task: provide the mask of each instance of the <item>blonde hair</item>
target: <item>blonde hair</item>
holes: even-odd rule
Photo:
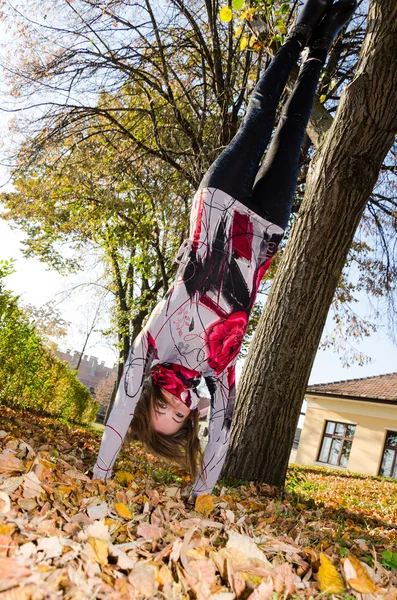
[[[126,438],[126,443],[133,440],[142,442],[150,452],[159,457],[164,458],[176,463],[189,471],[192,479],[196,478],[198,470],[198,463],[201,459],[202,453],[198,436],[199,422],[199,410],[192,410],[182,424],[179,430],[172,434],[167,435],[154,430],[151,415],[153,409],[158,410],[160,403],[170,404],[163,394],[160,387],[153,382],[151,376],[144,381],[142,393],[135,409],[134,416],[129,428]]]

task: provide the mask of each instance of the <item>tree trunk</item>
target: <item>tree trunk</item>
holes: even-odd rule
[[[257,480],[280,486],[284,483],[291,447],[312,365],[333,296],[358,224],[370,194],[376,183],[382,162],[391,146],[397,127],[397,0],[371,0],[367,30],[356,75],[343,94],[334,120],[312,162],[307,181],[305,197],[261,318],[246,361],[238,392],[234,429],[225,473],[246,480]]]

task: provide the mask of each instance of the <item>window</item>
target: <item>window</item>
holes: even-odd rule
[[[386,440],[379,475],[392,478],[397,479],[397,432],[388,431],[386,436]]]
[[[329,421],[327,420],[320,451],[317,461],[336,466],[347,467],[349,457],[356,426],[348,424]]]

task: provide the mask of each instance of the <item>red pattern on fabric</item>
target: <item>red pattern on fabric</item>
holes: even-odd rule
[[[208,308],[213,312],[219,317],[224,319],[228,318],[228,314],[223,310],[221,306],[213,300],[207,296],[203,295],[200,300],[200,303]]]
[[[148,350],[152,349],[154,352],[154,358],[158,358],[158,353],[156,343],[153,337],[149,331],[148,331],[146,335],[147,335],[148,346]]]
[[[235,368],[234,366],[230,366],[228,369],[228,385],[230,391],[235,385]]]
[[[263,265],[259,268],[257,273],[256,284],[255,283],[256,288],[256,292],[258,291],[260,283],[265,273],[268,269],[273,258],[273,256],[270,256]]]
[[[201,232],[202,220],[204,205],[204,200],[202,190],[200,194],[199,194],[197,203],[198,205],[197,209],[194,234],[193,235],[193,247],[196,252],[198,248],[200,240]]]
[[[248,317],[246,312],[238,311],[231,314],[228,318],[218,321],[209,327],[206,331],[206,340],[209,357],[208,364],[219,375],[227,367],[239,353],[244,335],[246,331],[248,322]]]
[[[249,215],[241,213],[236,210],[234,212],[232,228],[232,248],[237,258],[244,258],[251,261],[252,255],[253,226]]]
[[[195,384],[197,384],[201,376],[199,372],[195,370],[187,368],[183,366],[175,364],[170,364],[166,367],[158,363],[151,371],[152,378],[155,384],[169,392],[180,399],[186,406],[190,407],[192,398],[189,386],[191,387]]]
[[[123,438],[120,434],[115,428],[110,425],[106,425],[106,427],[110,429],[116,433],[120,438],[123,442]]]

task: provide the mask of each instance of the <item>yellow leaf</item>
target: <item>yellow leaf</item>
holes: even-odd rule
[[[350,556],[343,561],[343,566],[345,573],[346,580],[349,586],[355,590],[363,594],[371,594],[377,591],[377,587],[371,579],[364,565],[354,555],[348,555]]]
[[[63,496],[68,496],[73,490],[73,488],[69,486],[63,485],[59,485],[57,489],[61,491]]]
[[[220,11],[220,18],[221,22],[230,22],[232,19],[232,10],[227,6],[223,6]]]
[[[108,545],[107,541],[91,537],[87,540],[89,545],[91,558],[98,563],[104,565],[108,564]]]
[[[105,525],[109,527],[109,528],[113,527],[114,528],[118,528],[122,526],[119,521],[113,519],[108,517],[105,517],[104,520]]]
[[[235,32],[234,35],[235,38],[239,36],[241,34],[242,30],[242,26],[240,26],[238,27],[237,28]]]
[[[118,515],[122,518],[127,520],[131,520],[132,518],[132,514],[129,508],[123,503],[117,503],[113,505]]]
[[[253,34],[252,34],[249,39],[249,44],[251,48],[255,43],[256,41],[256,36]]]
[[[279,25],[277,28],[282,35],[284,35],[286,33],[286,29],[284,25]]]
[[[324,103],[326,99],[326,95],[321,95],[319,101],[320,99],[320,103]]]
[[[173,578],[172,574],[170,570],[167,566],[163,564],[158,571],[156,575],[156,579],[157,583],[163,586],[168,583],[169,584],[173,583]]]
[[[14,531],[15,527],[15,525],[13,524],[2,524],[4,525],[0,525],[0,535],[5,535],[10,533]]]
[[[198,496],[196,500],[195,506],[195,510],[206,517],[208,517],[210,513],[214,510],[214,506],[213,497],[211,494],[203,494],[205,495]]]
[[[248,43],[248,38],[245,36],[243,36],[240,41],[240,50],[242,51],[247,47]]]
[[[121,471],[116,472],[115,477],[116,480],[119,484],[123,485],[127,485],[131,482],[132,482],[134,478],[132,474],[130,472],[121,470]]]
[[[345,588],[341,577],[337,570],[330,559],[324,553],[320,553],[320,559],[321,565],[318,572],[318,579],[319,585],[321,592],[329,594],[335,594],[342,593]]]

